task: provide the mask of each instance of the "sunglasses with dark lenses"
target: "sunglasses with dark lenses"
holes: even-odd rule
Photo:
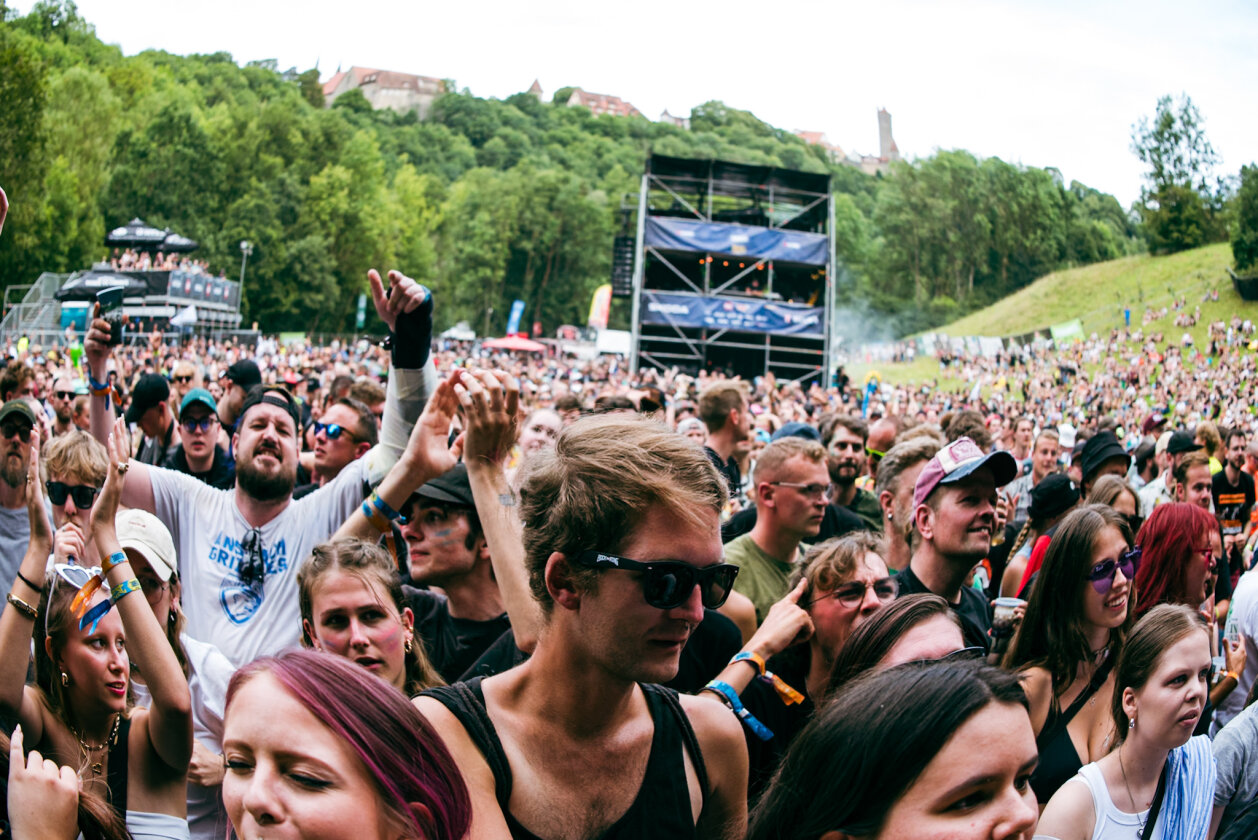
[[[33,426],[31,424],[18,422],[6,422],[0,424],[0,437],[7,440],[16,434],[23,443],[29,443]]]
[[[315,436],[321,433],[325,434],[328,440],[336,440],[343,434],[353,440],[358,440],[355,434],[339,424],[324,424],[316,421],[313,425]]]
[[[179,375],[173,377],[172,381],[178,384],[186,384],[191,382],[194,376],[190,375]]]
[[[695,586],[699,587],[703,607],[717,610],[727,599],[739,570],[735,565],[722,563],[700,568],[679,561],[640,562],[590,549],[576,556],[575,562],[588,568],[609,569],[638,572],[642,574],[641,582],[646,603],[658,609],[674,609],[686,602]]]
[[[1116,561],[1112,559],[1107,559],[1095,565],[1086,576],[1098,594],[1105,595],[1112,588],[1117,571],[1121,571],[1127,580],[1133,580],[1138,569],[1141,557],[1141,549],[1138,545],[1126,552]]]
[[[59,399],[64,400],[70,400],[75,397],[75,393],[72,391],[53,391],[54,395]]]
[[[66,504],[67,497],[72,498],[76,507],[80,509],[90,508],[94,502],[95,497],[101,489],[86,485],[69,485],[63,482],[53,481],[47,481],[45,485],[52,504],[59,506]]]
[[[214,421],[213,416],[207,416],[200,419],[190,418],[181,421],[181,425],[190,433],[194,433],[198,431],[204,432],[209,430]]]
[[[261,530],[255,528],[250,530],[241,541],[241,547],[244,555],[238,567],[237,574],[241,582],[246,586],[252,586],[255,581],[260,583],[264,582],[266,570]]]

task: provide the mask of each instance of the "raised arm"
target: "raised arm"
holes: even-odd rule
[[[381,500],[388,509],[398,512],[419,486],[455,467],[462,445],[457,440],[453,449],[446,444],[457,406],[454,388],[460,377],[460,371],[454,370],[446,380],[440,382],[411,433],[407,446],[401,457],[376,488],[374,496]],[[332,540],[355,537],[371,540],[378,538],[381,532],[364,513],[361,504],[334,534]],[[374,508],[374,497],[364,504]]]
[[[139,588],[133,569],[118,541],[114,520],[131,465],[129,439],[124,421],[118,420],[107,444],[110,465],[105,484],[92,511],[92,526],[102,558],[108,584],[126,634],[128,652],[143,673],[152,698],[147,721],[148,738],[154,752],[167,766],[179,773],[186,773],[192,752],[193,728],[189,687],[174,650]]]
[[[39,480],[40,431],[37,427],[32,429],[27,484],[27,504],[30,523],[30,539],[16,578],[9,591],[10,599],[0,615],[0,710],[18,717],[31,744],[37,744],[42,740],[44,724],[41,708],[25,685],[30,655],[31,640],[45,576],[45,568],[52,546],[52,532],[43,503]]]
[[[516,494],[506,478],[505,461],[517,438],[519,417],[519,385],[517,380],[503,372],[479,371],[466,377],[454,388],[465,414],[464,458],[476,508],[489,549],[494,575],[506,607],[517,647],[526,652],[532,653],[543,624],[541,608],[532,596],[524,559],[523,528],[519,517]]]
[[[115,406],[108,388],[97,388],[108,383],[107,363],[112,353],[109,322],[99,317],[92,320],[83,345],[90,379],[89,385],[91,392],[89,411],[91,434],[98,442],[107,447],[109,437],[115,426]],[[155,500],[147,464],[131,463],[129,474],[121,500],[122,505],[154,512]]]

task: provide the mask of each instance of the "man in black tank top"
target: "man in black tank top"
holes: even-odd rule
[[[473,804],[472,838],[502,837],[577,840],[581,838],[742,838],[746,829],[747,752],[738,720],[723,706],[658,687],[676,674],[682,649],[707,607],[715,609],[733,584],[733,573],[723,567],[718,515],[727,495],[724,482],[701,451],[683,437],[644,420],[604,415],[578,421],[563,431],[554,451],[531,460],[521,478],[519,501],[530,586],[545,618],[535,651],[527,662],[496,676],[427,692],[414,701],[445,740],[467,783]],[[504,495],[502,504],[516,505],[515,496]]]

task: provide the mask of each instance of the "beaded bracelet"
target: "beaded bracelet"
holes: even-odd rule
[[[761,740],[770,740],[775,734],[749,712],[743,705],[736,691],[727,683],[717,680],[712,680],[704,687],[723,695],[734,712],[747,728],[751,730]]]

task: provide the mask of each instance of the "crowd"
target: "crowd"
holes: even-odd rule
[[[185,254],[136,250],[131,248],[115,249],[101,261],[116,271],[170,271],[181,270],[208,275],[212,274],[207,261],[194,258]]]
[[[624,362],[491,353],[474,345],[432,340],[432,295],[402,275],[370,273],[372,296],[389,341],[326,345],[153,340],[111,347],[107,321],[94,320],[76,357],[63,348],[11,347],[0,385],[0,575],[11,584],[0,623],[0,714],[8,740],[7,830],[16,838],[261,838],[1026,838],[1240,838],[1258,834],[1258,710],[1251,706],[1258,667],[1258,576],[1255,572],[1255,361],[1238,323],[1204,353],[1122,330],[1069,347],[950,358],[968,391],[838,380],[834,386],[625,368]]]

